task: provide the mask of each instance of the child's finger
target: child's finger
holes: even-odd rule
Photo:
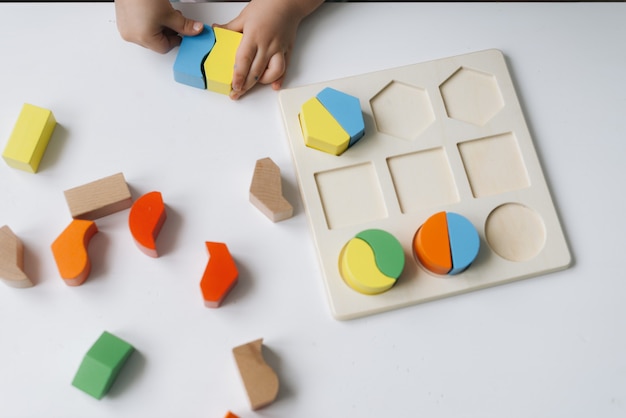
[[[177,10],[168,15],[168,16],[164,23],[165,26],[182,35],[191,36],[197,35],[202,31],[203,27],[203,23],[195,20],[186,18],[180,11]]]
[[[233,77],[232,86],[233,90],[237,92],[245,89],[249,82],[248,81],[250,77],[250,71],[257,52],[257,46],[251,43],[246,42],[244,38],[238,48],[235,57],[235,65],[233,71]]]
[[[285,54],[281,52],[277,52],[272,56],[267,64],[267,67],[258,81],[264,84],[268,84],[273,83],[281,78],[285,72],[286,66]]]

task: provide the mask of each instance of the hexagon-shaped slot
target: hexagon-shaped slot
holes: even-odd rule
[[[424,89],[412,86],[396,81],[391,81],[370,100],[372,110],[377,130],[382,133],[404,139],[415,139],[430,125],[434,122],[435,118],[430,99],[427,93]]]
[[[440,85],[440,92],[443,99],[446,111],[449,117],[455,119],[476,125],[483,126],[497,114],[505,105],[496,79],[493,75],[472,69],[461,67]]]

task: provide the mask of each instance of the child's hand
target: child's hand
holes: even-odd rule
[[[265,84],[271,84],[274,90],[280,89],[283,81],[298,27],[301,21],[310,11],[302,7],[298,0],[252,0],[235,19],[224,25],[217,25],[227,29],[244,33],[236,55],[232,86],[231,99],[238,99],[258,82]],[[317,4],[322,1],[312,0]]]
[[[123,39],[137,44],[160,53],[165,53],[182,43],[179,34],[191,36],[199,34],[203,28],[202,23],[184,17],[181,12],[174,9],[168,0],[115,0],[116,16],[118,29]]]

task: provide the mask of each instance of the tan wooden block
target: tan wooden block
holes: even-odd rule
[[[23,271],[23,245],[21,241],[12,231],[7,225],[0,228],[0,278],[9,286],[17,288],[33,287],[33,283]]]
[[[265,158],[257,161],[255,167],[254,173],[250,189],[250,202],[254,205],[273,222],[278,222],[293,216],[293,207],[283,196],[280,172],[280,168],[269,158]]]
[[[132,199],[130,191],[124,177],[123,173],[119,173],[67,190],[64,193],[71,215],[75,219],[94,220],[128,208],[132,205]]]
[[[233,348],[233,353],[250,402],[251,407],[254,411],[272,403],[277,398],[279,387],[279,381],[275,372],[265,361],[262,354],[262,347],[263,339],[259,339],[243,345]]]

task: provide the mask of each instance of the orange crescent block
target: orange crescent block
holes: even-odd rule
[[[0,278],[9,286],[17,288],[23,288],[32,287],[33,283],[23,271],[23,245],[21,241],[12,231],[7,225],[0,228]]]
[[[157,191],[153,191],[146,194],[137,199],[130,209],[129,218],[129,228],[134,241],[142,252],[151,257],[157,258],[156,240],[161,229],[166,219],[166,212],[161,193]]]
[[[91,265],[87,251],[88,245],[91,239],[98,231],[96,224],[92,221],[74,219],[69,225],[57,238],[52,244],[51,247],[59,272],[67,285],[72,286],[79,286],[86,280],[89,275],[91,269]]]
[[[273,403],[278,394],[279,386],[279,380],[277,375],[274,371],[265,361],[262,354],[262,345],[263,339],[259,339],[232,349],[252,409],[256,410]]]
[[[415,236],[413,244],[413,249],[419,260],[426,269],[436,274],[445,275],[452,269],[452,259],[449,241],[448,240],[448,228],[446,212],[441,211],[433,215],[420,227]]]
[[[200,283],[200,287],[203,295],[205,306],[212,308],[218,308],[227,295],[237,283],[238,279],[238,271],[233,259],[227,247],[224,243],[210,242],[205,242],[210,257],[202,278]]]

